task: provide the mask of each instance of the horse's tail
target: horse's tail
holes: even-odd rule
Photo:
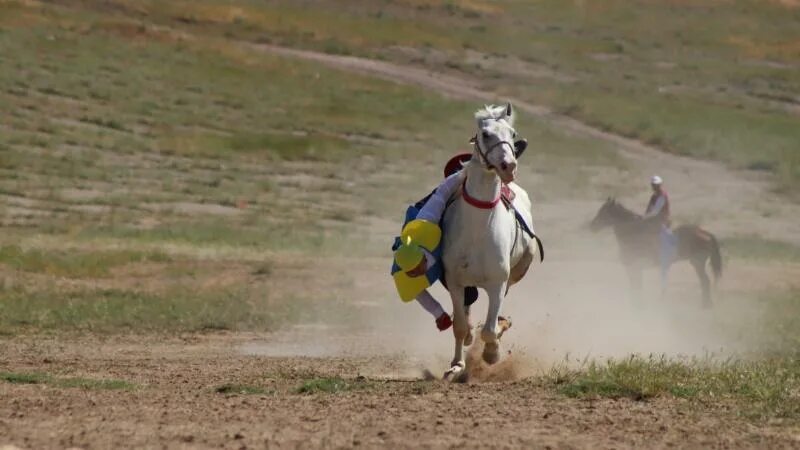
[[[722,275],[722,261],[719,244],[717,240],[713,234],[709,233],[710,241],[710,260],[712,269],[715,277],[715,281],[719,280]]]

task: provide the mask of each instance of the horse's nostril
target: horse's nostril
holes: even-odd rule
[[[503,162],[501,164],[501,169],[505,171],[506,169],[507,171],[508,167],[507,163]]]

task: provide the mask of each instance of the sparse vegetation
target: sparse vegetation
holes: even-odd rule
[[[738,258],[766,261],[800,262],[800,248],[790,243],[779,241],[766,239],[756,236],[742,236],[726,239],[721,243],[727,253]]]
[[[92,390],[131,390],[137,387],[135,384],[122,380],[108,379],[92,379],[77,377],[55,377],[49,374],[37,373],[0,372],[0,380],[14,384],[42,384],[60,388],[76,388]]]
[[[731,402],[736,405],[736,413],[755,420],[786,419],[794,423],[800,420],[800,337],[800,293],[788,292],[762,298],[763,313],[759,319],[757,330],[753,330],[761,339],[754,354],[720,360],[711,356],[704,358],[679,358],[662,355],[633,355],[625,359],[570,361],[554,366],[545,378],[547,383],[566,396],[580,398],[625,398],[642,401],[664,396],[687,399],[695,404],[718,402]]]
[[[347,380],[337,377],[327,377],[325,378],[315,378],[304,381],[302,385],[297,388],[296,392],[300,394],[304,394],[327,393],[331,394],[358,389],[368,388],[371,384],[363,380]]]
[[[274,394],[274,390],[258,386],[239,384],[225,384],[215,388],[215,392],[222,394],[241,395],[269,395]]]

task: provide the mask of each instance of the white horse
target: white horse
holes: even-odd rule
[[[501,200],[501,183],[507,183],[516,195],[513,205],[521,214],[528,225],[532,227],[531,204],[527,193],[514,182],[517,165],[514,141],[516,137],[512,105],[505,106],[487,106],[475,113],[478,131],[473,139],[474,149],[471,161],[465,165],[466,178],[460,196],[446,211],[443,224],[444,233],[443,252],[444,274],[453,304],[455,347],[454,357],[445,378],[464,371],[463,345],[470,345],[472,339],[468,322],[468,309],[464,304],[464,286],[475,286],[483,288],[489,297],[489,306],[481,337],[485,345],[482,357],[489,365],[499,361],[498,317],[507,288],[521,279],[527,271],[537,250],[534,240],[518,224],[513,210],[508,210]]]

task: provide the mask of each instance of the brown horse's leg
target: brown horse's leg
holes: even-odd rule
[[[630,289],[631,299],[631,303],[635,305],[641,305],[642,284],[642,272],[640,268],[630,265],[625,267],[626,268],[630,283],[631,291]]]
[[[700,281],[702,292],[702,302],[704,308],[710,308],[712,305],[710,291],[710,280],[706,272],[705,265],[706,267],[706,258],[705,256],[701,258],[695,258],[691,260],[691,264],[693,265]]]

